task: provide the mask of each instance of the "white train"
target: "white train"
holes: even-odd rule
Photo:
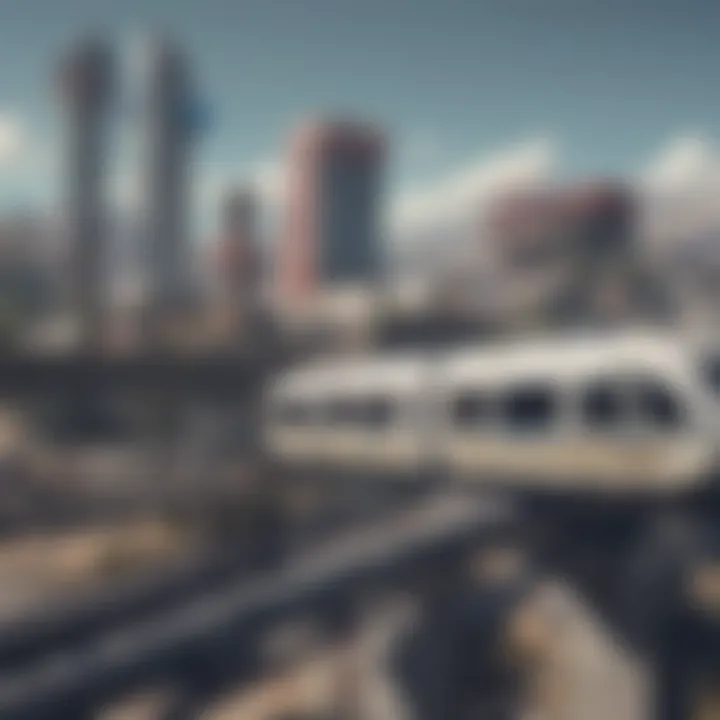
[[[673,496],[714,489],[720,466],[720,347],[655,332],[625,332],[621,334],[511,341],[455,351],[388,355],[362,359],[325,361],[288,372],[272,382],[267,394],[265,437],[270,455],[286,467],[318,473],[356,472],[382,479],[409,482],[427,475],[516,490],[591,496]]]

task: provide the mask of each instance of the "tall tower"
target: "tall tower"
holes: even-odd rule
[[[151,343],[160,342],[180,305],[186,301],[189,288],[189,249],[187,245],[185,212],[187,205],[186,192],[188,147],[190,136],[188,124],[189,84],[186,62],[179,50],[165,40],[155,41],[149,50],[146,107],[146,176],[147,185],[145,195],[146,227],[146,247],[145,262],[147,286],[146,305],[146,340]]]
[[[259,253],[257,208],[255,193],[249,188],[238,188],[230,191],[223,200],[221,211],[221,230],[219,242],[219,267],[224,305],[233,335],[238,338],[245,334],[259,298],[262,271]]]
[[[291,138],[288,168],[289,173],[288,202],[286,222],[277,260],[277,289],[281,302],[291,304],[311,297],[320,285],[337,285],[371,282],[377,278],[380,265],[379,219],[379,196],[381,167],[385,149],[383,139],[373,127],[354,122],[310,123],[302,127]]]
[[[110,51],[101,40],[89,39],[74,47],[61,63],[59,81],[66,117],[67,144],[66,171],[66,209],[69,246],[69,259],[70,303],[74,321],[77,325],[78,341],[82,349],[95,349],[101,341],[103,318],[102,248],[103,222],[102,191],[104,163],[103,145],[106,116],[111,87],[112,65]]]

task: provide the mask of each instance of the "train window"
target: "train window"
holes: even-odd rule
[[[389,398],[379,397],[368,398],[363,404],[362,417],[364,425],[371,428],[376,428],[385,427],[390,424],[393,412],[392,404]]]
[[[655,381],[648,381],[639,382],[636,388],[639,417],[643,426],[662,430],[678,428],[682,424],[683,412],[679,401],[667,386]]]
[[[589,386],[584,392],[581,401],[581,415],[586,426],[593,430],[602,431],[617,429],[627,417],[626,405],[622,386],[610,381],[599,381]]]
[[[312,423],[314,414],[311,407],[305,403],[295,401],[293,402],[287,402],[280,405],[277,410],[277,420],[280,425],[291,427],[297,427],[306,426]]]
[[[385,427],[390,423],[392,415],[392,407],[390,399],[382,397],[369,397],[340,400],[336,400],[329,405],[327,416],[329,423],[345,426],[351,426],[373,428]]]
[[[711,390],[717,394],[720,394],[720,357],[715,356],[711,356],[704,361],[702,368],[703,375]]]
[[[488,398],[483,394],[476,392],[467,392],[456,397],[453,403],[452,412],[453,421],[456,426],[463,427],[467,427],[476,426],[484,423],[489,416],[490,404]]]
[[[501,414],[506,428],[514,432],[541,432],[549,430],[553,425],[557,417],[558,404],[556,395],[551,387],[537,384],[518,386],[508,391],[502,399],[501,406]]]
[[[330,403],[327,413],[327,419],[330,424],[335,424],[347,426],[357,423],[359,414],[357,403],[350,400],[337,400]]]

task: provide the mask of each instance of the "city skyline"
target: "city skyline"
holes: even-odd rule
[[[188,52],[200,97],[212,107],[213,127],[193,151],[197,165],[195,215],[203,236],[213,228],[219,196],[232,183],[254,177],[266,202],[277,202],[286,137],[295,123],[318,111],[353,113],[377,123],[390,137],[388,196],[396,236],[416,224],[444,223],[461,215],[498,183],[604,174],[687,182],[717,183],[720,165],[712,139],[720,136],[720,105],[714,91],[714,73],[720,62],[713,31],[720,11],[704,4],[668,2],[598,3],[552,0],[542,3],[396,0],[392,2],[334,3],[328,0],[264,3],[254,0],[234,4],[216,0],[205,3],[130,0],[122,4],[31,0],[6,10],[0,61],[13,70],[0,77],[0,211],[25,206],[47,208],[59,205],[61,116],[51,85],[52,68],[58,52],[86,29],[102,29],[117,48],[123,71],[123,93],[116,102],[111,166],[113,203],[131,205],[141,172],[134,145],[137,47],[150,30],[159,29],[177,39]]]

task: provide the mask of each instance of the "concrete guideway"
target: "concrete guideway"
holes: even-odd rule
[[[66,717],[68,712],[99,706],[106,700],[163,679],[178,666],[179,659],[194,660],[226,650],[228,638],[233,637],[233,647],[249,650],[266,631],[287,617],[302,614],[331,622],[369,588],[405,586],[410,576],[425,568],[445,568],[464,551],[471,551],[479,543],[497,538],[509,530],[510,517],[496,508],[459,497],[439,498],[433,497],[387,521],[333,540],[291,566],[262,578],[248,586],[245,580],[174,606],[123,627],[117,627],[88,643],[55,652],[52,657],[41,659],[19,674],[7,673],[0,681],[0,716],[20,719]]]

